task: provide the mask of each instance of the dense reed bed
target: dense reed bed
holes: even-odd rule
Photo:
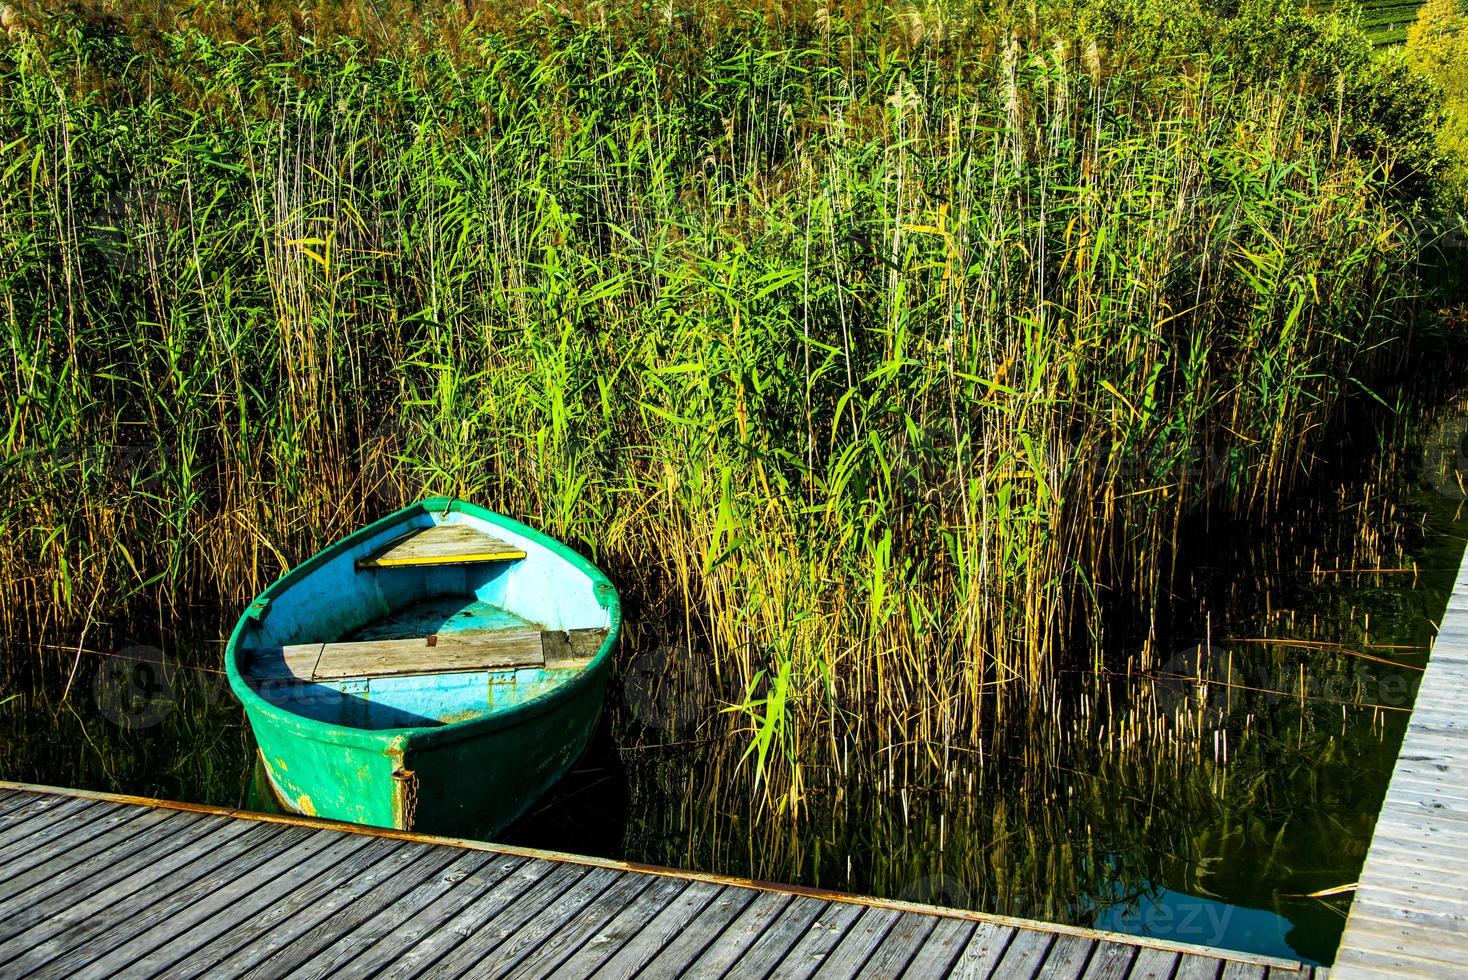
[[[209,596],[238,602],[348,528],[428,491],[473,497],[573,542],[608,567],[631,601],[629,660],[649,655],[749,737],[750,767],[782,803],[800,803],[804,765],[861,756],[899,767],[974,752],[997,717],[1058,714],[1061,671],[1103,666],[1103,611],[1151,609],[1185,517],[1265,515],[1302,478],[1344,399],[1365,398],[1406,352],[1425,294],[1420,217],[1434,182],[1431,89],[1340,23],[1252,7],[1236,18],[1119,4],[1054,10],[814,9],[797,17],[590,9],[464,21],[402,43],[280,27],[252,40],[191,15],[160,18],[22,16],[0,52],[0,309],[7,367],[0,403],[0,617],[12,645],[46,650],[28,670],[65,674],[94,624],[125,609]]]

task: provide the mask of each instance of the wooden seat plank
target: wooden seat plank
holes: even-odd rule
[[[526,552],[519,547],[466,524],[442,524],[431,527],[415,529],[391,541],[357,562],[357,567],[363,569],[481,563],[518,560],[525,557]]]
[[[257,680],[331,681],[363,678],[502,670],[531,667],[580,668],[590,662],[607,634],[606,629],[582,629],[567,631],[501,631],[478,633],[449,633],[423,638],[312,643],[250,650],[250,675]]]
[[[334,680],[417,674],[429,674],[537,667],[545,664],[540,631],[506,631],[494,633],[457,635],[448,634],[422,639],[358,641],[324,644],[311,676],[313,680]]]

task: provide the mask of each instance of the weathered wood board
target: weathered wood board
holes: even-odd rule
[[[221,809],[0,783],[0,802],[17,846],[0,849],[0,953],[7,975],[46,977],[344,976],[675,977],[1015,977],[1200,977],[1311,978],[1315,971],[1295,963],[1041,923],[830,893],[796,892],[769,885],[585,857]]]
[[[358,561],[357,567],[365,569],[478,563],[516,560],[526,557],[526,552],[521,548],[468,525],[458,524],[441,524],[433,527],[413,530],[397,538]]]
[[[1332,977],[1468,977],[1468,560],[1465,556],[1418,690],[1407,729],[1350,910]]]

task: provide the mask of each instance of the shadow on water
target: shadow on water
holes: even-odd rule
[[[1263,527],[1213,525],[1181,546],[1172,594],[1161,597],[1144,639],[1155,657],[1109,656],[1108,672],[1076,671],[1056,699],[994,731],[975,750],[906,769],[839,744],[840,765],[809,766],[797,813],[778,813],[762,795],[696,658],[655,649],[625,648],[598,738],[577,769],[502,837],[506,842],[1039,918],[1328,963],[1332,958],[1405,724],[1418,677],[1468,536],[1457,469],[1468,413],[1450,408],[1349,455],[1359,463],[1318,479],[1294,511]],[[256,777],[250,734],[217,666],[234,611],[207,606],[98,626],[83,649],[48,653],[65,670],[7,680],[0,709],[0,776],[233,806],[271,806]]]

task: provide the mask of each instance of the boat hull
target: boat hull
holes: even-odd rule
[[[444,738],[445,729],[428,729],[396,734],[373,746],[305,734],[288,719],[259,715],[250,717],[264,773],[280,807],[297,814],[447,836],[491,838],[516,820],[568,772],[584,751],[598,724],[610,670],[604,660],[573,694],[539,712],[518,716],[503,727],[459,733],[457,738]]]
[[[325,549],[269,587],[242,615],[226,648],[227,674],[254,733],[263,772],[280,806],[301,815],[450,836],[491,838],[520,816],[573,766],[597,728],[620,626],[620,603],[613,586],[598,569],[563,545],[523,525],[463,501],[434,497],[393,514]],[[265,673],[261,656],[282,644],[332,642],[352,627],[411,602],[416,581],[438,595],[455,571],[362,570],[363,559],[406,528],[473,519],[525,549],[519,584],[498,573],[486,573],[468,598],[492,601],[507,597],[550,631],[594,628],[599,646],[574,660],[557,657],[530,667],[327,682],[319,674]],[[452,617],[472,624],[480,603]],[[434,628],[448,637],[453,621]]]

